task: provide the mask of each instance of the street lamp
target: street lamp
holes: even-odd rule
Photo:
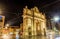
[[[56,16],[52,19],[56,22],[60,21],[59,20],[59,16]]]
[[[8,26],[7,27],[11,24],[7,24],[4,26]]]
[[[11,24],[6,24],[5,26],[6,30],[10,25]]]

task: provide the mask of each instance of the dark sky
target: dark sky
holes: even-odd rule
[[[3,14],[2,15],[6,16],[5,25],[7,23],[11,23],[11,25],[15,25],[13,26],[18,25],[19,26],[21,22],[22,24],[22,13],[23,15],[22,11],[23,9],[26,5],[30,8],[35,7],[33,6],[37,6],[38,7],[40,11],[45,13],[47,17],[50,16],[54,17],[52,16],[56,15],[60,15],[60,1],[58,0],[0,0],[0,6],[4,6],[1,8],[3,8],[2,12],[3,10]]]

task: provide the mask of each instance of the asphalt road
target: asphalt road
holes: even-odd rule
[[[31,36],[25,37],[21,37],[18,35],[15,36],[11,35],[2,35],[4,36],[0,36],[0,39],[53,39],[53,38],[55,36],[51,37],[53,36]],[[54,38],[55,39],[60,39],[60,37],[58,36]]]

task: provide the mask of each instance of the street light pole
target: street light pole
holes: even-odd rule
[[[54,30],[55,24],[54,20],[51,19],[51,22],[52,30]]]

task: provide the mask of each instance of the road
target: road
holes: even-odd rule
[[[49,39],[53,39],[53,38],[50,38],[53,36],[49,37],[49,35],[48,38],[47,37],[48,36],[34,36],[24,37],[25,38],[18,36],[20,35],[15,36],[11,35],[2,35],[4,36],[0,36],[0,39]],[[58,37],[55,37],[54,39],[59,39],[60,39],[59,35]]]

